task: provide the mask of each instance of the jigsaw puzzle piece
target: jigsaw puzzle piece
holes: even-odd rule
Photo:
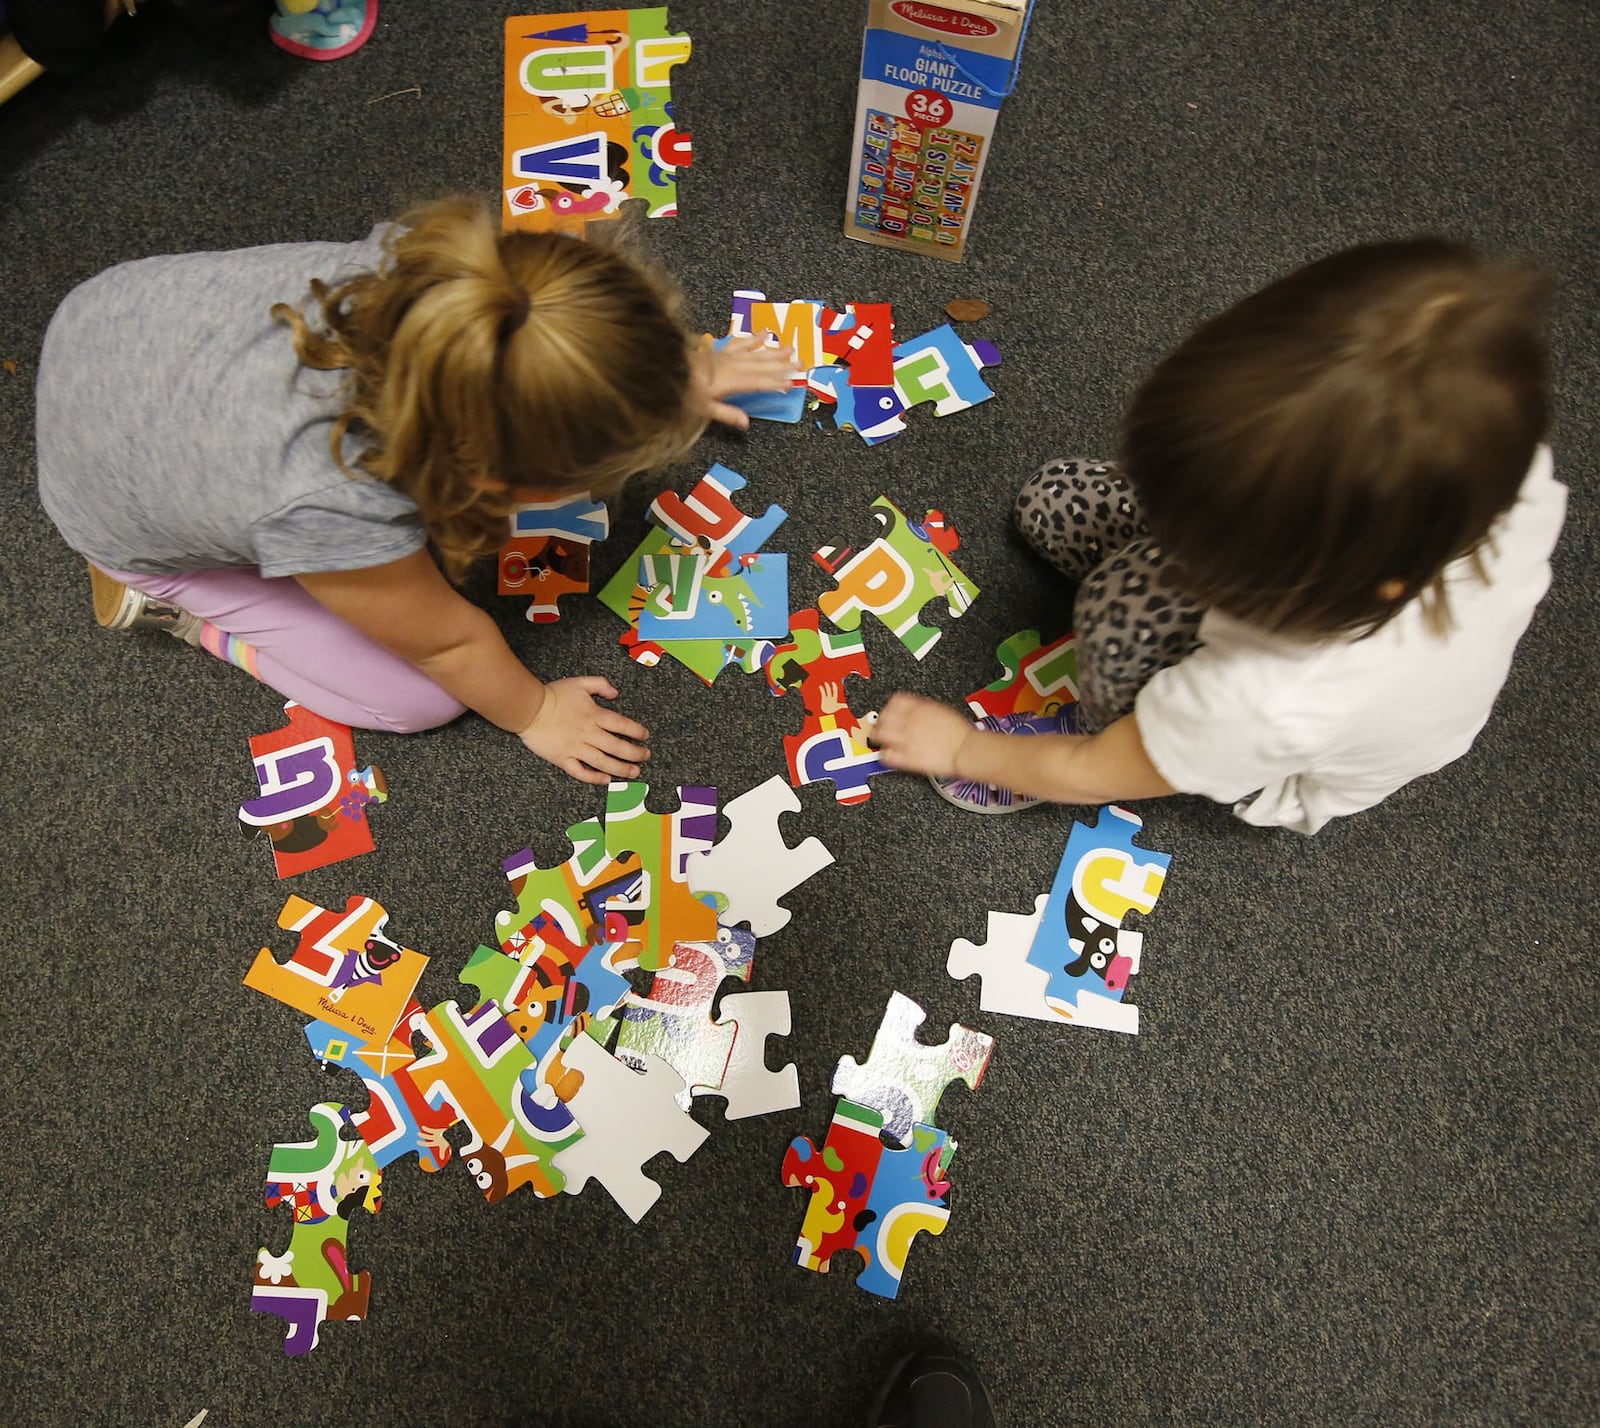
[[[817,713],[808,709],[800,734],[783,738],[790,781],[795,787],[832,780],[837,802],[851,807],[871,798],[870,778],[891,772],[878,753],[869,747],[863,721],[849,710],[835,689],[831,696],[825,692],[822,698],[834,700]]]
[[[723,999],[719,1024],[736,1026],[737,1033],[718,1093],[726,1098],[726,1118],[731,1120],[796,1108],[801,1104],[797,1069],[792,1062],[774,1071],[764,1063],[767,1037],[790,1035],[791,1013],[788,991],[768,991],[731,993]]]
[[[1023,630],[1001,642],[995,652],[1004,672],[1001,678],[968,695],[966,702],[974,716],[1000,718],[1022,714],[1053,714],[1066,704],[1075,703],[1078,695],[1076,637],[1070,632],[1044,645],[1037,630]]]
[[[421,1028],[430,1048],[410,1069],[428,1104],[438,1109],[450,1108],[471,1134],[460,1155],[487,1202],[493,1204],[525,1185],[541,1198],[560,1192],[565,1182],[555,1163],[560,1152],[578,1142],[582,1134],[564,1105],[552,1096],[543,1102],[536,1099],[537,1087],[525,1088],[522,1074],[534,1066],[533,1056],[495,1005],[489,1001],[464,1014],[454,1002],[444,1002],[424,1014]]]
[[[894,388],[907,410],[926,401],[933,403],[936,416],[944,416],[986,401],[994,395],[982,378],[982,369],[1000,364],[999,350],[985,340],[966,344],[949,323],[894,347]]]
[[[732,500],[733,493],[747,487],[746,477],[720,463],[715,463],[684,498],[666,491],[651,504],[648,515],[680,544],[692,547],[702,542],[735,558],[757,553],[788,516],[785,508],[771,503],[760,517],[747,515]]]
[[[536,926],[516,958],[480,945],[459,975],[459,981],[476,987],[480,1001],[493,1000],[535,1060],[542,1058],[559,1036],[560,1030],[580,1015],[608,1016],[631,989],[622,969],[632,965],[624,942],[573,943],[552,924]]]
[[[775,695],[798,690],[808,711],[821,712],[821,688],[829,683],[842,689],[846,678],[853,675],[863,678],[871,678],[871,665],[860,631],[825,631],[820,628],[820,612],[812,607],[792,614],[788,638],[775,646],[765,670],[770,691]]]
[[[847,366],[849,385],[876,388],[892,388],[894,380],[894,327],[892,304],[886,303],[850,303],[843,314],[826,309],[822,315],[821,345],[825,354],[835,362]]]
[[[679,1107],[678,1100],[684,1089],[683,1079],[663,1062],[646,1056],[642,1072],[631,1068],[613,1057],[592,1037],[577,1035],[565,1050],[565,1066],[581,1075],[583,1081],[570,1101],[570,1111],[584,1132],[581,1139],[559,1151],[554,1168],[565,1178],[567,1193],[579,1193],[592,1178],[598,1180],[634,1223],[638,1223],[660,1197],[660,1186],[642,1172],[644,1163],[662,1151],[668,1151],[680,1162],[688,1160],[709,1134]]]
[[[808,1136],[793,1139],[784,1158],[781,1177],[786,1187],[808,1189],[811,1193],[794,1256],[795,1264],[818,1273],[828,1273],[833,1254],[857,1248],[857,1233],[866,1226],[867,1202],[884,1146],[880,1137],[884,1121],[874,1109],[845,1100],[838,1101],[823,1147],[819,1150]]]
[[[382,1070],[370,1064],[373,1053],[361,1043],[353,1043],[346,1034],[315,1020],[307,1024],[304,1034],[312,1053],[324,1067],[338,1066],[357,1074],[368,1094],[367,1109],[352,1114],[350,1121],[369,1147],[380,1169],[405,1155],[415,1154],[422,1169],[433,1174],[449,1161],[453,1150],[444,1134],[457,1122],[452,1108],[439,1109],[429,1105],[410,1073],[410,1062],[415,1059],[408,1039],[412,1025],[420,1026],[422,1007],[412,1002],[401,1024],[395,1044],[377,1050],[385,1054]],[[403,1057],[395,1049],[404,1043]]]
[[[351,1272],[348,1260],[348,1221],[359,1209],[375,1215],[381,1208],[382,1173],[368,1144],[358,1138],[347,1140],[340,1133],[351,1124],[347,1110],[338,1103],[319,1103],[307,1113],[315,1133],[311,1141],[277,1144],[270,1154],[263,1199],[269,1209],[284,1206],[292,1211],[290,1245],[281,1254],[263,1247],[257,1251],[251,1309],[283,1318],[287,1326],[284,1351],[293,1357],[308,1353],[317,1344],[319,1325],[324,1319],[363,1320],[370,1300],[371,1280],[366,1272]]]
[[[1048,972],[1046,1004],[1062,1020],[1129,1033],[1137,1033],[1138,1007],[1122,1004],[1130,978],[1138,972],[1143,935],[1122,926],[1130,911],[1146,915],[1155,907],[1171,861],[1171,856],[1139,847],[1133,839],[1142,829],[1142,819],[1117,805],[1102,807],[1096,825],[1074,824],[1027,959]]]
[[[823,403],[832,408],[836,430],[855,430],[870,445],[876,445],[906,430],[904,401],[894,386],[855,385],[851,382],[848,369],[835,367],[812,369],[808,375],[807,388]]]
[[[951,1082],[959,1079],[974,1091],[981,1082],[993,1050],[993,1037],[959,1024],[952,1024],[945,1042],[932,1046],[918,1041],[915,1034],[927,1016],[922,1006],[897,991],[893,992],[865,1064],[848,1055],[839,1060],[830,1089],[853,1102],[870,1107],[882,1117],[884,1132],[902,1147],[910,1143],[915,1123],[932,1124],[941,1095]]]
[[[277,918],[280,927],[298,934],[298,944],[287,962],[279,963],[268,948],[262,947],[244,978],[245,985],[348,1034],[358,1044],[387,1052],[429,959],[391,940],[386,933],[389,915],[382,905],[369,898],[351,895],[343,913],[331,912],[294,895],[287,899]],[[409,1044],[397,1048],[410,1058]]]
[[[794,386],[782,392],[762,392],[728,395],[722,399],[747,413],[751,418],[797,424],[804,416],[807,392],[804,386]],[[721,351],[733,338],[731,334],[715,340],[712,344],[713,350]]]
[[[951,617],[960,617],[980,592],[949,558],[961,543],[955,526],[939,511],[929,511],[922,521],[912,523],[890,499],[881,496],[872,503],[873,518],[881,529],[879,536],[858,552],[843,544],[828,544],[817,551],[813,559],[836,579],[836,589],[822,593],[817,606],[839,629],[858,629],[863,610],[876,616],[920,661],[940,638],[941,631],[920,624],[920,611],[933,599],[942,598]]]
[[[865,1264],[856,1281],[857,1288],[888,1298],[897,1297],[912,1240],[922,1232],[934,1236],[942,1234],[949,1216],[946,1199],[949,1188],[948,1169],[957,1147],[942,1130],[922,1123],[913,1127],[911,1146],[883,1151],[867,1200],[866,1222],[858,1233],[857,1249]]]
[[[507,857],[502,865],[517,902],[516,909],[496,914],[496,938],[503,952],[520,960],[529,940],[547,925],[557,928],[569,942],[581,946],[619,925],[611,915],[613,907],[636,906],[640,895],[640,876],[637,858],[615,858],[606,850],[604,828],[599,818],[568,826],[566,833],[574,848],[569,858],[550,868],[539,868],[530,848]]]
[[[565,594],[585,593],[589,590],[591,545],[609,534],[609,514],[605,505],[586,496],[566,501],[524,503],[512,508],[511,537],[499,552],[497,590],[500,595],[529,594],[533,601],[526,614],[530,622],[548,623],[559,619],[558,597]]]
[[[1052,1021],[1058,1018],[1045,1002],[1050,973],[1027,959],[1048,902],[1048,894],[1038,894],[1032,915],[990,911],[987,916],[987,941],[980,946],[962,938],[952,942],[946,965],[948,976],[962,981],[976,974],[980,977],[980,1011]]]
[[[724,810],[732,826],[729,835],[710,850],[691,854],[685,863],[689,889],[699,900],[711,899],[718,908],[718,922],[726,928],[744,922],[757,938],[779,932],[790,921],[790,912],[778,900],[836,860],[820,840],[811,836],[792,848],[784,842],[778,823],[783,814],[800,812],[801,803],[779,775],[729,801]]]
[[[714,940],[717,934],[716,910],[690,892],[685,865],[690,855],[713,847],[717,825],[716,789],[698,786],[678,786],[679,807],[670,814],[652,814],[646,807],[648,784],[637,782],[612,782],[608,787],[604,834],[606,851],[618,859],[631,852],[638,860],[640,894],[637,905],[623,908],[631,930],[629,940],[638,944],[638,965],[651,972],[662,966],[675,943]]]
[[[683,639],[731,642],[784,639],[789,631],[789,589],[787,555],[751,554],[736,559],[675,546],[665,553],[641,558],[638,585],[646,591],[637,626],[641,639],[665,642]]]
[[[379,768],[357,768],[350,728],[289,701],[283,706],[289,722],[282,728],[248,739],[259,793],[240,807],[238,817],[248,833],[264,829],[271,843],[277,876],[281,879],[373,851],[375,842],[366,816],[371,805],[387,801],[387,784]]]

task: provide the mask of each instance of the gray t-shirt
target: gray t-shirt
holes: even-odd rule
[[[256,566],[268,577],[371,567],[401,558],[424,546],[426,537],[412,500],[384,483],[341,472],[329,447],[341,373],[314,371],[298,362],[289,330],[269,317],[274,302],[302,303],[314,276],[333,283],[378,264],[380,229],[361,242],[286,244],[225,252],[156,257],[114,266],[71,291],[53,318],[44,341],[37,382],[37,440],[40,499],[71,547],[104,568],[150,574],[229,566]],[[359,452],[359,439],[346,435],[345,460]]]

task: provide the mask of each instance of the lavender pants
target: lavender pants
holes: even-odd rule
[[[291,577],[265,578],[254,568],[236,567],[156,575],[107,571],[114,579],[198,616],[251,648],[240,662],[265,683],[314,712],[353,727],[404,733],[437,727],[458,717],[465,707],[416,666],[367,637],[321,605]]]

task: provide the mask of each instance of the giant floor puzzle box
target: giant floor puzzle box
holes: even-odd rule
[[[962,258],[1000,105],[1011,86],[1031,4],[1026,0],[965,0],[947,5],[923,0],[870,0],[864,43],[844,234],[863,241],[958,261]]]

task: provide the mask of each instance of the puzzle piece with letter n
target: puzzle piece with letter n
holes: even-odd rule
[[[888,497],[879,496],[872,504],[872,514],[881,531],[876,538],[858,551],[840,542],[824,546],[815,553],[815,561],[835,578],[836,589],[822,593],[817,606],[841,630],[857,630],[863,610],[876,616],[918,660],[924,658],[943,632],[920,623],[921,609],[931,601],[942,598],[951,617],[960,617],[970,606],[980,590],[950,559],[961,543],[955,526],[938,510],[929,511],[922,521],[913,522]]]
[[[368,1145],[360,1138],[346,1140],[341,1133],[351,1122],[344,1105],[320,1102],[307,1113],[315,1133],[311,1141],[277,1144],[270,1154],[263,1198],[268,1208],[287,1207],[293,1212],[290,1240],[285,1251],[257,1250],[251,1310],[276,1316],[286,1323],[284,1353],[296,1357],[308,1354],[317,1343],[323,1320],[363,1320],[371,1296],[371,1275],[350,1269],[347,1244],[350,1218],[360,1209],[375,1215],[381,1208],[382,1173]]]
[[[904,1149],[887,1149],[882,1142],[883,1118],[875,1109],[843,1098],[836,1107],[824,1145],[819,1149],[809,1137],[795,1138],[786,1152],[781,1173],[784,1186],[809,1190],[810,1198],[794,1254],[794,1263],[813,1272],[828,1273],[833,1255],[854,1250],[863,1262],[856,1286],[890,1299],[897,1295],[912,1240],[920,1233],[941,1234],[948,1219],[948,1168],[957,1147],[942,1129],[920,1123],[914,1126]]]
[[[917,1041],[916,1032],[927,1017],[922,1007],[896,990],[891,997],[865,1064],[846,1054],[838,1063],[831,1085],[832,1092],[875,1111],[882,1120],[882,1130],[901,1146],[910,1144],[914,1124],[932,1124],[942,1094],[951,1081],[960,1080],[976,1091],[985,1073],[995,1044],[988,1034],[954,1023],[945,1041],[934,1046]]]
[[[775,934],[788,924],[792,915],[778,900],[836,861],[821,840],[810,836],[792,848],[784,842],[778,823],[783,814],[800,812],[801,802],[777,775],[731,800],[723,809],[732,826],[730,833],[711,849],[690,854],[684,865],[690,891],[699,899],[713,899],[720,925],[728,928],[744,922],[757,938]]]
[[[1139,1008],[1124,1001],[1130,979],[1139,972],[1143,935],[1123,925],[1129,913],[1148,914],[1156,906],[1171,860],[1169,855],[1139,847],[1133,840],[1143,827],[1140,817],[1117,805],[1104,806],[1094,827],[1075,822],[1029,950],[1027,962],[1046,971],[1045,1004],[1056,1017],[1075,1024],[1137,1034]]]
[[[610,517],[605,505],[586,495],[567,500],[526,503],[514,505],[510,519],[511,535],[499,552],[497,594],[532,596],[526,616],[533,623],[552,623],[560,618],[558,599],[563,595],[589,592],[591,544],[607,537]]]
[[[387,801],[387,783],[377,767],[357,768],[350,727],[322,717],[292,700],[283,705],[289,722],[282,728],[250,738],[249,745],[260,793],[240,806],[238,817],[249,835],[265,830],[271,843],[277,875],[281,879],[373,851],[375,844],[367,816],[372,805]]]
[[[503,223],[507,229],[556,229],[579,234],[587,221],[614,217],[626,199],[641,199],[650,218],[676,214],[676,173],[693,159],[689,136],[676,127],[671,90],[672,69],[690,57],[692,46],[688,35],[668,33],[665,7],[510,17],[505,24]]]
[[[999,719],[1024,714],[1054,714],[1067,704],[1076,702],[1078,694],[1076,636],[1070,632],[1044,645],[1038,631],[1029,629],[1013,634],[998,645],[996,654],[1004,672],[1000,678],[966,696],[966,703],[974,716]]]

